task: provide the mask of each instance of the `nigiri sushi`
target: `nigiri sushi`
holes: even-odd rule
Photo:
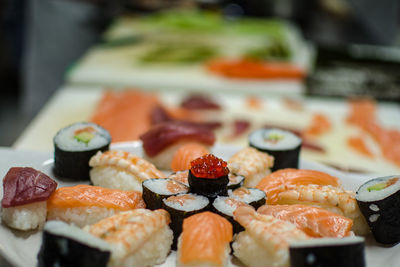
[[[294,241],[306,240],[310,237],[293,224],[289,222],[281,220],[269,215],[258,214],[253,208],[247,207],[238,207],[234,213],[234,217],[246,230],[237,235],[232,246],[236,257],[247,266],[257,267],[262,266],[272,266],[276,267],[281,266],[289,266],[289,253],[288,248],[290,243]]]
[[[288,221],[296,225],[296,227],[302,230],[310,236],[313,237],[334,237],[341,238],[350,235],[351,229],[353,224],[353,220],[321,208],[304,205],[300,205],[264,205],[256,211],[261,214],[270,215],[282,220]]]
[[[238,152],[231,157],[228,162],[228,168],[233,174],[240,175],[245,177],[244,186],[249,187],[255,187],[263,177],[270,173],[270,169],[273,165],[274,159],[266,153],[257,151],[255,148],[248,147]]]
[[[191,142],[182,145],[178,149],[173,156],[171,164],[171,168],[174,172],[181,171],[189,169],[191,168],[190,162],[197,158],[198,158],[205,155],[209,153],[208,149],[203,145],[196,143]]]
[[[90,226],[84,228],[91,234],[107,242],[111,247],[111,258],[109,266],[153,266],[164,262],[170,250],[173,238],[173,234],[168,225],[170,221],[170,215],[164,210],[158,210],[152,211],[145,209],[134,210],[123,212],[102,220]]]
[[[100,220],[120,212],[140,208],[144,208],[145,204],[142,198],[142,193],[135,191],[125,191],[113,189],[109,189],[95,186],[85,185],[78,185],[71,187],[62,187],[57,189],[51,196],[48,201],[48,211],[47,220],[60,220],[77,225],[79,227],[95,223]]]
[[[349,191],[333,186],[325,186],[311,184],[307,185],[300,185],[292,189],[279,193],[277,197],[277,204],[305,204],[323,208],[333,212],[344,216],[353,220],[353,231],[358,235],[365,235],[369,233],[369,229],[367,223],[361,213],[356,201],[354,192]]]
[[[29,230],[38,228],[43,226],[46,220],[47,208],[47,200],[57,187],[57,183],[52,179],[43,173],[32,168],[26,167],[14,167],[9,169],[9,170],[3,179],[3,198],[1,204],[1,215],[2,221],[12,228],[20,230]]]
[[[229,244],[232,239],[232,226],[226,219],[216,214],[209,212],[202,212],[185,219],[183,223],[183,231],[178,242],[177,260],[176,265],[179,266],[227,266],[229,261],[229,255],[230,249]]]
[[[90,179],[94,185],[108,188],[124,190],[134,190],[142,192],[142,182],[148,179],[155,178],[165,178],[165,175],[152,164],[141,158],[128,152],[114,150],[116,151],[99,152],[89,160],[89,165],[94,168],[90,171]]]
[[[169,121],[157,124],[148,130],[148,131],[139,137],[143,143],[143,149],[146,160],[147,159],[161,169],[169,169],[171,166],[172,159],[177,150],[184,144],[190,142],[196,142],[208,147],[213,145],[215,141],[215,135],[211,129],[195,123],[180,121]]]
[[[339,179],[335,177],[325,173],[318,171],[312,170],[296,169],[287,169],[283,169],[272,173],[262,179],[257,186],[258,189],[262,190],[266,193],[267,197],[267,204],[277,204],[278,193],[294,188],[299,185],[306,185],[310,184],[323,185],[329,185],[337,187],[340,187]]]

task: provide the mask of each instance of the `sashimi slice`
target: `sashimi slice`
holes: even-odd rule
[[[186,218],[183,223],[183,231],[180,238],[180,243],[178,253],[178,261],[183,264],[208,263],[213,263],[217,266],[223,266],[223,262],[225,261],[227,256],[226,250],[232,238],[232,226],[228,220],[216,214],[209,212],[204,212]]]
[[[353,224],[353,220],[321,208],[303,205],[264,205],[257,210],[258,213],[275,216],[273,217],[290,222],[296,225],[296,227],[303,231],[312,237],[336,237],[341,238],[349,235]]]
[[[116,209],[122,211],[139,208],[145,208],[145,204],[142,198],[142,193],[135,191],[125,191],[94,186],[86,185],[78,185],[70,187],[62,187],[57,189],[51,196],[48,201],[48,209],[64,208],[87,207],[96,206]]]
[[[195,159],[210,153],[209,152],[208,149],[204,146],[200,144],[191,142],[183,145],[178,149],[173,157],[171,164],[171,167],[174,172],[190,169],[191,165],[189,163]]]
[[[267,204],[277,204],[278,196],[279,193],[292,189],[299,185],[306,185],[310,184],[323,185],[331,185],[336,187],[340,187],[339,179],[326,173],[318,171],[313,170],[293,169],[290,168],[286,169],[279,170],[270,174],[263,178],[257,186],[258,189],[262,190],[266,193],[267,197]]]
[[[156,94],[152,94],[131,90],[128,91],[116,92],[109,91],[105,92],[100,101],[95,112],[92,117],[91,121],[102,126],[110,132],[113,142],[136,140],[140,137],[139,136],[150,128],[151,122],[150,114],[155,107],[159,105],[159,100]]]

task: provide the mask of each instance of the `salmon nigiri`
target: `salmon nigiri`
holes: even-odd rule
[[[190,169],[190,162],[197,158],[198,158],[205,155],[209,153],[208,149],[203,145],[196,143],[191,142],[183,145],[176,151],[173,157],[171,164],[171,168],[174,172],[186,170]]]
[[[260,266],[289,266],[289,254],[288,247],[291,242],[305,240],[309,238],[309,236],[293,224],[289,222],[281,220],[269,215],[258,214],[253,208],[247,207],[238,207],[234,212],[234,217],[245,229],[245,231],[239,233],[235,238],[233,245],[234,255],[247,266],[257,267]]]
[[[267,204],[277,204],[278,193],[291,189],[299,185],[317,184],[315,185],[331,185],[339,188],[340,184],[338,178],[330,175],[323,172],[313,170],[293,169],[289,168],[285,169],[279,170],[270,174],[263,178],[257,186],[258,189],[262,190],[266,193],[267,197]]]
[[[224,218],[216,214],[209,212],[202,212],[185,219],[183,223],[183,231],[179,239],[177,257],[177,266],[226,266],[230,253],[229,243],[232,239],[232,225]]]
[[[135,191],[125,191],[114,189],[109,189],[95,186],[85,185],[78,185],[71,187],[62,187],[57,189],[48,200],[48,220],[61,220],[69,223],[73,223],[81,228],[86,225],[95,223],[100,220],[119,212],[139,208],[144,208],[145,204],[142,198],[142,193]]]
[[[304,205],[264,205],[257,210],[258,213],[274,216],[276,218],[293,223],[298,228],[302,230],[310,236],[315,237],[336,237],[341,238],[349,235],[353,224],[353,220],[321,208]]]

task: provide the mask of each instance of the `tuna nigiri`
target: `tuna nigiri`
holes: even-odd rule
[[[183,223],[183,231],[179,239],[177,257],[177,266],[226,266],[228,261],[230,249],[229,244],[232,238],[232,225],[224,218],[216,214],[209,212],[202,212],[185,219]]]
[[[278,196],[279,193],[290,189],[300,185],[316,184],[319,185],[331,185],[336,187],[340,186],[338,178],[322,172],[313,170],[293,169],[288,168],[276,171],[267,176],[263,178],[257,186],[257,188],[263,190],[267,195],[267,204],[277,204]]]
[[[43,173],[32,168],[26,167],[15,167],[10,168],[3,180],[3,198],[1,204],[1,217],[4,223],[13,228],[21,230],[30,230],[44,225],[46,219],[47,207],[47,201],[50,196],[57,187],[57,183],[52,179]]]
[[[169,252],[172,243],[173,235],[168,225],[170,221],[169,214],[164,210],[158,210],[152,211],[145,209],[138,209],[130,211],[123,212],[102,220],[95,224],[85,228],[91,234],[106,241],[111,247],[111,259],[108,266],[153,266],[164,262]]]
[[[353,224],[353,220],[321,208],[304,205],[264,205],[257,210],[258,213],[275,216],[273,217],[290,222],[296,225],[296,227],[302,230],[310,236],[315,237],[336,237],[341,238],[349,235]]]
[[[258,214],[253,208],[247,207],[238,207],[234,213],[234,217],[246,230],[237,235],[233,244],[234,255],[247,266],[257,267],[260,266],[288,266],[289,262],[289,254],[288,247],[291,242],[296,241],[305,240],[309,238],[308,235],[299,229],[293,224],[289,222],[281,220],[269,215]]]
[[[172,159],[171,165],[171,169],[175,172],[180,171],[187,170],[191,168],[190,162],[197,158],[198,158],[209,153],[208,149],[205,146],[198,143],[194,143],[190,142],[183,145],[176,151]]]
[[[61,220],[69,223],[73,223],[81,228],[86,225],[95,223],[100,220],[119,212],[139,208],[144,208],[145,204],[142,198],[142,193],[135,191],[125,191],[113,189],[109,189],[95,186],[85,185],[78,185],[71,187],[63,187],[56,190],[51,196],[48,201],[48,220]]]

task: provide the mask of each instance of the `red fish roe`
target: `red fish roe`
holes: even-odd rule
[[[198,158],[192,161],[191,162],[191,171],[194,176],[200,178],[206,178],[213,179],[221,177],[229,174],[229,170],[227,167],[227,162],[223,161],[222,159],[218,158],[211,154],[206,155]]]

